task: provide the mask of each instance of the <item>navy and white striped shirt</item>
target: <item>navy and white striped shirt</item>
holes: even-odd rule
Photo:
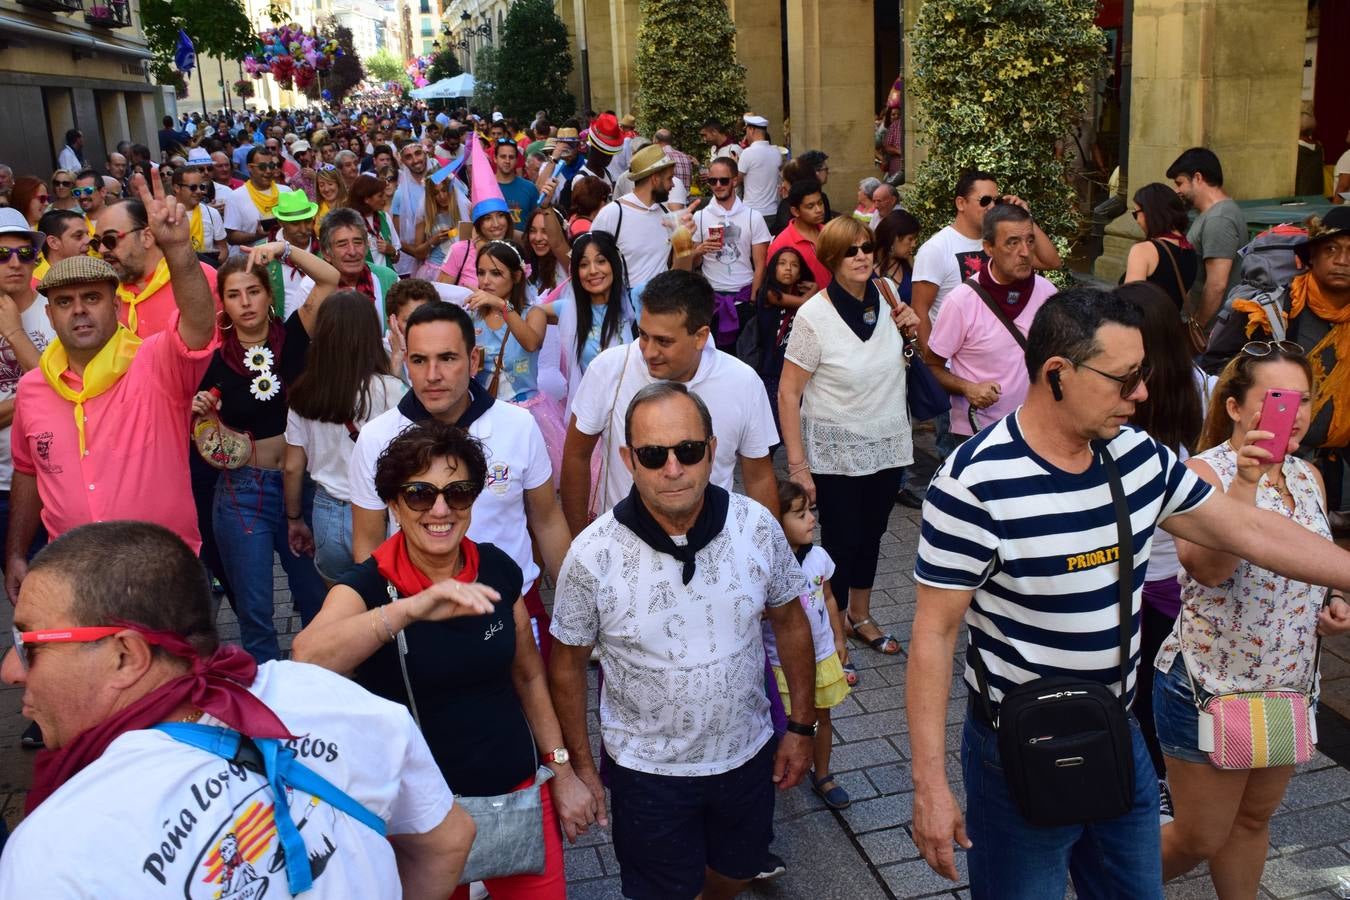
[[[1025,442],[1014,412],[958,447],[935,477],[925,497],[915,579],[931,587],[975,591],[966,619],[974,646],[984,655],[993,702],[1000,702],[1005,690],[1040,677],[1066,675],[1101,681],[1119,695],[1118,533],[1106,469],[1099,457],[1083,474],[1064,472],[1037,455]],[[1139,616],[1143,585],[1154,527],[1170,516],[1192,510],[1211,495],[1211,487],[1184,466],[1170,449],[1128,425],[1106,445],[1117,464],[1128,503],[1134,535],[1132,660],[1128,699],[1132,702],[1139,647]],[[974,672],[967,662],[964,679],[975,690]]]

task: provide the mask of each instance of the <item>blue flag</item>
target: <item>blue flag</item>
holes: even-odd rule
[[[183,29],[178,30],[178,40],[174,57],[176,69],[188,74],[196,65],[196,59],[195,48],[192,41]]]

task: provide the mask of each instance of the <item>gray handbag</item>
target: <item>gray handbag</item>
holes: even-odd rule
[[[540,765],[531,786],[505,794],[481,797],[455,796],[454,800],[475,822],[476,834],[459,883],[464,884],[516,875],[544,873],[546,864],[541,791],[545,783],[555,775],[549,767]],[[396,636],[397,654],[412,716],[420,729],[420,721],[406,665],[407,646],[403,631]],[[387,584],[387,591],[390,603],[397,599],[397,592],[392,584]]]

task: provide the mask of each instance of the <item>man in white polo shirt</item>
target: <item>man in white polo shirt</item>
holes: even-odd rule
[[[406,325],[406,366],[412,388],[398,405],[362,427],[349,464],[354,561],[365,561],[387,536],[386,505],[378,498],[374,483],[376,461],[392,439],[412,424],[432,418],[457,425],[482,442],[488,465],[487,485],[474,504],[469,536],[475,542],[495,544],[522,568],[524,600],[536,625],[545,659],[548,651],[547,619],[536,582],[540,572],[532,553],[531,531],[549,573],[555,582],[571,538],[554,494],[551,463],[541,434],[530,412],[508,403],[495,401],[472,377],[482,363],[482,351],[475,347],[474,324],[462,307],[444,302],[428,302],[414,310]]]
[[[731,491],[738,460],[746,494],[777,514],[777,487],[769,450],[779,441],[766,393],[755,371],[734,357],[717,350],[709,338],[713,307],[713,290],[706,280],[693,272],[673,271],[656,276],[643,294],[637,342],[603,351],[589,366],[576,393],[564,446],[561,491],[564,515],[574,535],[588,524],[589,513],[604,513],[629,493],[633,480],[622,460],[624,414],[630,400],[645,386],[662,380],[683,383],[710,408],[717,442],[711,468],[712,484]],[[590,460],[597,442],[604,442],[601,481],[595,503],[590,503]]]
[[[760,280],[771,238],[764,216],[741,201],[735,192],[740,180],[737,161],[729,157],[718,157],[709,165],[707,180],[713,194],[713,203],[695,213],[695,258],[715,292],[715,342],[719,350],[734,354],[742,326],[753,319],[752,289]]]
[[[745,125],[745,148],[737,161],[744,188],[744,203],[750,208],[758,212],[767,220],[777,215],[780,198],[778,193],[779,183],[779,174],[783,161],[783,156],[778,147],[769,141],[768,120],[761,116],[746,114],[743,118]]]
[[[613,235],[625,260],[630,285],[637,291],[654,277],[670,268],[689,269],[692,264],[692,255],[672,258],[671,247],[672,224],[666,221],[668,209],[665,204],[670,198],[674,180],[675,161],[666,155],[660,145],[652,144],[634,154],[627,173],[634,186],[632,192],[605,206],[594,218],[591,230],[608,232]]]

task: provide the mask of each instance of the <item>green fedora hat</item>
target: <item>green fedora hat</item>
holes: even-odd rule
[[[309,200],[304,192],[296,190],[281,193],[273,210],[273,215],[277,220],[287,222],[299,221],[311,218],[317,214],[319,208],[317,204]]]

